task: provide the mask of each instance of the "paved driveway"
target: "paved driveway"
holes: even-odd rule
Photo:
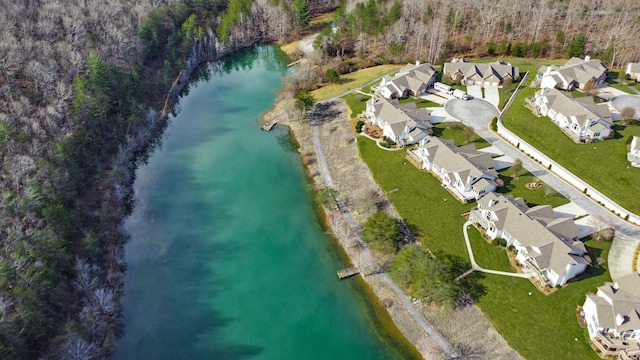
[[[597,96],[602,98],[606,100],[608,100],[617,96],[629,95],[627,93],[623,91],[609,86],[604,86],[606,87],[601,87],[599,91]]]
[[[494,86],[487,86],[489,87],[485,87],[484,94],[484,100],[490,103],[497,108],[499,104],[499,94],[498,87]]]
[[[483,99],[482,89],[480,85],[470,85],[468,86],[467,87],[467,94],[472,96],[473,98],[478,99]]]
[[[488,124],[494,117],[498,117],[499,113],[495,107],[486,101],[477,98],[466,101],[458,99],[449,100],[445,105],[446,111],[453,117],[476,129],[486,129]]]
[[[430,117],[430,122],[433,124],[441,123],[442,122],[455,120],[451,118],[447,112],[444,107],[430,107],[426,109],[429,113]]]
[[[625,94],[627,95],[622,95],[614,97],[611,101],[611,104],[616,110],[620,112],[623,108],[627,107],[631,107],[635,109],[636,113],[636,118],[640,117],[640,95],[631,95]]]

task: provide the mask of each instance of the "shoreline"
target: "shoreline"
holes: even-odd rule
[[[326,157],[327,167],[333,178],[335,189],[360,228],[364,226],[366,219],[378,209],[400,220],[400,216],[375,181],[368,167],[360,157],[356,142],[356,136],[349,125],[350,111],[342,98],[328,102],[325,116],[317,122],[322,150]],[[451,344],[454,350],[464,357],[471,348],[474,355],[483,354],[488,358],[523,359],[520,355],[510,347],[476,305],[450,311],[443,311],[424,304],[418,304],[413,306],[423,318]],[[374,274],[365,276],[361,275],[361,280],[375,297],[373,307],[384,311],[393,322],[396,328],[424,359],[444,359],[449,357],[437,342],[418,324],[402,301],[383,277],[387,274]],[[264,113],[259,120],[266,122],[276,120],[287,127],[299,145],[298,152],[315,192],[328,187],[317,159],[310,121],[293,118],[297,113],[292,100],[277,99],[272,109]],[[363,263],[363,253],[341,211],[327,208],[317,204],[324,212],[325,224],[352,264]],[[375,254],[374,259],[378,266],[391,260]],[[373,197],[380,199],[377,203],[362,200]]]
[[[398,304],[402,303],[390,287],[377,275],[360,276],[357,281],[364,291],[362,296],[378,303],[372,306],[377,321],[381,315],[391,321],[394,329],[385,329],[381,332],[392,335],[395,331],[399,332],[402,339],[408,343],[401,346],[411,346],[410,352],[417,352],[423,359],[435,359],[448,358],[440,348],[412,319],[407,309]],[[313,186],[314,194],[328,186],[321,175],[321,169],[315,158],[316,153],[311,136],[311,125],[307,119],[303,121],[291,120],[287,114],[291,114],[292,109],[288,108],[287,100],[280,100],[275,103],[273,108],[261,115],[261,121],[266,122],[277,120],[278,126],[282,125],[287,127],[298,144],[298,152],[302,162],[306,169],[308,178]],[[353,236],[340,212],[327,209],[320,204],[316,204],[322,225],[331,231],[333,239],[350,264],[356,265],[362,255],[359,247],[355,246]],[[365,218],[356,219],[360,226]],[[352,140],[355,141],[355,136],[351,135]],[[345,111],[349,110],[344,106]],[[346,198],[345,194],[341,194]]]

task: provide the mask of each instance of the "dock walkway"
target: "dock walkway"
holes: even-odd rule
[[[360,270],[356,267],[352,267],[343,269],[337,271],[337,275],[340,280],[345,279],[358,274],[360,273]]]

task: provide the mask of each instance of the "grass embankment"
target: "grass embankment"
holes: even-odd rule
[[[585,294],[610,280],[609,274],[600,268],[589,272],[589,276],[547,296],[543,295],[528,280],[487,274],[482,275],[472,274],[477,281],[478,287],[475,300],[490,320],[511,346],[527,359],[598,359],[597,354],[588,346],[588,336],[585,330],[579,327],[575,314],[576,306],[583,304]],[[401,189],[388,195],[405,221],[413,227],[420,242],[436,254],[448,254],[468,260],[462,230],[465,219],[460,215],[469,211],[474,205],[460,203],[451,196],[430,173],[420,171],[404,160],[405,152],[387,152],[379,149],[368,139],[360,137],[358,141],[360,152],[382,190]],[[476,259],[481,266],[494,269],[510,271],[504,251],[481,240],[478,232],[471,228],[470,235]],[[610,243],[599,243],[589,239],[586,244],[594,261],[598,258],[606,259]]]
[[[405,65],[389,65],[381,65],[356,71],[348,74],[342,75],[340,79],[340,83],[327,85],[313,91],[311,93],[317,101],[324,100],[336,96],[363,85],[381,76],[399,69]]]
[[[528,143],[542,152],[622,206],[634,213],[640,214],[640,203],[637,196],[629,196],[637,193],[635,186],[640,183],[640,169],[630,167],[627,157],[627,146],[633,136],[640,136],[640,126],[629,126],[615,125],[616,134],[614,138],[590,144],[576,144],[566,135],[547,117],[536,117],[528,109],[523,106],[525,98],[534,96],[535,89],[527,87],[521,90],[504,117],[504,125]]]

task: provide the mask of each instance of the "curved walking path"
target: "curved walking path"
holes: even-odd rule
[[[471,264],[472,264],[472,270],[476,271],[498,275],[508,276],[529,279],[530,277],[529,275],[521,273],[514,273],[494,270],[482,268],[476,263],[475,258],[473,253],[468,235],[468,227],[472,226],[475,223],[472,221],[466,221],[463,226],[463,231],[466,245]]]
[[[449,357],[451,359],[459,359],[460,356],[447,340],[435,329],[428,322],[418,311],[409,300],[402,290],[392,281],[386,273],[381,273],[380,276],[390,287],[401,301],[403,306],[424,332],[428,334]],[[315,117],[315,104],[310,114],[313,137],[313,143],[315,148],[316,156],[323,177],[328,187],[335,188],[333,180],[330,173],[322,147],[317,123]],[[339,208],[357,239],[364,253],[366,266],[375,269],[375,264],[370,250],[366,243],[362,238],[360,230],[355,220],[341,199],[337,198],[336,200]],[[323,101],[328,101],[334,99],[328,99]]]

